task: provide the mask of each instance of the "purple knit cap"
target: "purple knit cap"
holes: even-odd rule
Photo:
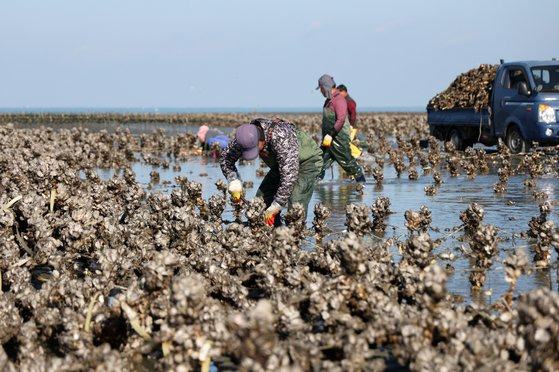
[[[255,125],[251,124],[243,124],[237,129],[235,137],[236,137],[236,141],[243,149],[242,155],[243,159],[248,160],[252,160],[259,156],[259,136],[258,129]]]

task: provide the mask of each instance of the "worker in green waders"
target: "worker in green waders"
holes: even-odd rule
[[[220,159],[221,170],[229,183],[228,190],[232,197],[240,199],[243,194],[242,182],[235,164],[241,157],[246,160],[252,160],[259,156],[270,168],[258,189],[256,196],[262,196],[266,204],[265,218],[268,225],[281,225],[279,215],[282,209],[286,207],[290,208],[296,203],[300,203],[303,207],[306,215],[308,207],[318,176],[322,169],[322,151],[309,135],[291,123],[280,119],[269,120],[265,119],[256,119],[237,128],[234,138],[230,144],[222,153]]]
[[[358,165],[354,157],[352,157],[350,145],[350,125],[347,116],[347,103],[345,99],[336,88],[334,80],[330,75],[322,75],[319,79],[318,88],[326,99],[323,107],[322,126],[322,131],[323,167],[319,177],[321,180],[324,176],[325,170],[332,165],[333,161],[337,161],[339,165],[349,176],[353,176],[356,182],[366,182],[362,167]]]

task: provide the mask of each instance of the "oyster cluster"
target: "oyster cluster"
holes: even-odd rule
[[[467,209],[460,213],[460,220],[464,223],[465,231],[468,236],[473,236],[476,230],[480,227],[485,214],[484,208],[483,208],[475,202],[474,202],[469,205]]]
[[[540,205],[540,215],[537,217],[532,217],[528,224],[529,225],[528,236],[536,240],[534,261],[538,267],[545,267],[549,266],[551,257],[551,251],[550,247],[553,237],[554,222],[549,217],[551,210],[551,205],[549,202],[545,202]]]
[[[390,199],[386,197],[382,196],[378,196],[373,204],[371,208],[373,217],[372,226],[373,231],[382,232],[386,229],[387,225],[386,220],[391,212],[389,208],[390,206]]]

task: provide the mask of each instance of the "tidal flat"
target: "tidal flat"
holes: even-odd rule
[[[210,152],[197,155],[195,134],[198,126],[206,123],[214,133],[230,134],[234,127],[256,117],[282,117],[306,129],[318,142],[320,115],[315,113],[131,115],[106,113],[83,115],[39,114],[0,114],[1,166],[0,207],[0,279],[0,365],[5,369],[187,370],[191,369],[290,370],[477,369],[492,366],[505,370],[558,369],[559,299],[557,292],[557,254],[559,235],[556,226],[557,149],[540,147],[527,154],[512,156],[505,146],[471,148],[462,153],[430,137],[424,113],[359,113],[357,144],[366,150],[359,159],[366,172],[367,183],[361,188],[334,167],[316,188],[306,219],[298,208],[284,214],[289,225],[274,229],[263,224],[263,203],[253,196],[266,170],[259,160],[238,165],[247,187],[246,201],[230,201],[216,158]]]

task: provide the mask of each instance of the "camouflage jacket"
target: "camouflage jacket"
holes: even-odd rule
[[[280,183],[277,191],[274,197],[274,201],[283,206],[287,206],[287,202],[293,191],[299,175],[299,148],[295,126],[288,122],[280,120],[276,121],[265,119],[255,119],[251,123],[260,123],[260,125],[264,131],[266,145],[260,152],[260,157],[269,165],[271,164],[265,159],[271,155],[275,157],[275,163],[274,167],[278,167],[280,175]],[[240,159],[243,150],[233,137],[232,143],[221,153],[220,162],[221,170],[229,182],[235,179],[240,179],[235,163]],[[268,129],[275,123],[271,130]]]

